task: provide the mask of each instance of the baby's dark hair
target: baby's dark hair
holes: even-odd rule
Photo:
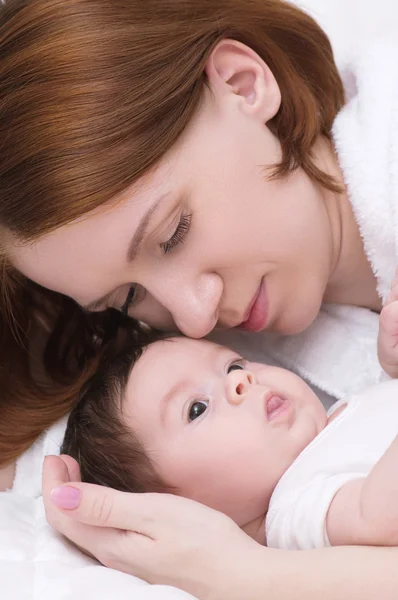
[[[76,459],[80,466],[82,481],[101,485],[128,492],[167,492],[171,491],[159,476],[140,439],[123,419],[122,404],[130,372],[148,345],[162,337],[151,333],[141,334],[139,340],[127,329],[124,333],[124,339],[119,341],[118,346],[104,356],[96,372],[85,384],[69,417],[61,450],[61,454],[67,454]]]

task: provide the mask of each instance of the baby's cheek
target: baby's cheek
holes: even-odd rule
[[[297,376],[285,369],[279,367],[257,363],[250,363],[248,367],[256,376],[259,384],[273,387],[277,390],[283,389],[288,385],[297,385]]]
[[[192,498],[202,493],[203,490],[207,490],[212,487],[214,479],[219,480],[220,476],[225,470],[225,461],[223,461],[215,448],[214,450],[204,442],[193,447],[188,445],[173,448],[169,448],[167,452],[158,463],[159,468],[161,475],[167,482],[180,490],[180,495]]]

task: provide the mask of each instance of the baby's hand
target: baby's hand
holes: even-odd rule
[[[398,274],[392,282],[390,293],[385,303],[380,315],[378,341],[378,355],[379,361],[382,367],[390,377],[398,378]]]

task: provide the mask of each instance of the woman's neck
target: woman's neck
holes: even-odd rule
[[[346,189],[341,195],[326,190],[322,192],[331,235],[330,272],[323,300],[328,303],[344,304],[360,306],[377,311],[381,311],[381,300],[377,293],[377,281],[365,252],[364,246]],[[337,157],[330,143],[323,141],[317,151],[319,158],[319,167],[331,175],[344,186],[343,174],[338,164]]]
[[[334,267],[324,295],[324,302],[360,306],[380,312],[382,303],[377,291],[377,281],[365,252],[363,242],[348,199],[344,192],[339,203],[341,230],[341,242]]]

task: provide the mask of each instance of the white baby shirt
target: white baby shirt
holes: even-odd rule
[[[272,495],[266,521],[267,546],[284,549],[309,549],[330,546],[326,530],[326,517],[331,501],[339,489],[349,481],[367,476],[375,464],[385,452],[398,433],[398,380],[389,380],[372,387],[363,393],[337,402],[329,412],[329,416],[343,405],[347,404],[346,408],[308,445],[282,477]]]

